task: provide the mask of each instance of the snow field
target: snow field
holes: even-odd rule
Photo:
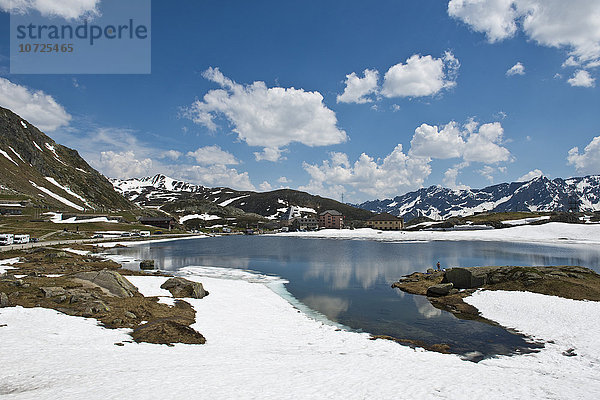
[[[584,244],[600,244],[600,225],[592,224],[572,224],[552,222],[547,224],[530,226],[524,225],[501,229],[465,231],[382,231],[366,228],[351,230],[347,229],[337,230],[329,229],[312,232],[296,232],[278,233],[277,236],[285,236],[315,238],[353,239],[362,240],[394,241],[398,242],[407,241],[434,241],[438,240],[457,241],[461,240],[545,243],[554,244],[558,243],[567,244],[579,243]]]
[[[196,219],[200,219],[206,221],[214,220],[218,220],[222,218],[220,217],[215,215],[207,214],[209,213],[204,213],[202,214],[193,214],[187,215],[180,217],[179,221],[180,225],[189,220]]]
[[[538,337],[557,342],[538,353],[515,357],[503,357],[485,360],[477,364],[461,360],[458,356],[415,350],[384,340],[370,341],[367,334],[336,330],[334,326],[317,321],[300,312],[266,285],[275,281],[276,277],[254,277],[246,271],[230,272],[226,279],[221,279],[216,270],[190,268],[183,272],[186,278],[201,281],[211,295],[203,299],[187,299],[197,311],[195,328],[207,338],[207,344],[198,346],[180,344],[170,347],[158,345],[127,343],[120,348],[113,343],[131,340],[124,330],[110,330],[99,327],[94,320],[67,316],[48,309],[4,308],[0,312],[0,340],[10,352],[0,352],[0,365],[11,366],[0,370],[0,394],[12,399],[49,398],[84,398],[96,399],[137,398],[154,399],[196,397],[250,399],[306,399],[311,398],[376,399],[559,398],[596,399],[600,394],[597,341],[591,343],[586,339],[596,331],[600,303],[566,301],[558,298],[527,293],[477,292],[469,301],[481,309],[485,316]],[[146,295],[168,297],[169,293],[159,287],[167,277],[127,277]],[[568,342],[576,344],[578,356],[566,357],[561,354]],[[212,272],[212,277],[197,275]]]
[[[19,257],[15,257],[17,258],[4,259],[0,260],[0,275],[11,269],[12,269],[16,268],[11,265],[18,263],[20,261]]]

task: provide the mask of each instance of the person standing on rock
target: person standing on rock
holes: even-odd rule
[[[440,271],[441,266],[439,261],[438,260],[436,267],[437,265],[437,271]]]

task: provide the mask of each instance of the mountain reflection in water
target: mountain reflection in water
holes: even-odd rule
[[[246,269],[279,276],[290,282],[285,286],[291,294],[307,306],[331,320],[356,330],[405,339],[420,340],[428,344],[447,343],[455,353],[478,351],[485,355],[510,354],[517,348],[525,349],[530,345],[522,338],[499,327],[473,321],[461,320],[446,312],[436,309],[423,297],[403,293],[389,286],[403,275],[433,267],[439,261],[444,268],[456,266],[507,265],[537,266],[550,265],[579,265],[600,271],[600,249],[594,246],[568,245],[553,246],[549,245],[495,242],[462,241],[402,242],[397,243],[357,240],[311,239],[270,236],[229,236],[148,244],[110,250],[111,253],[143,259],[153,259],[162,270],[174,271],[187,266],[204,266]]]

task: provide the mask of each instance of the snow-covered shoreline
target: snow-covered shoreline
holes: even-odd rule
[[[571,224],[554,222],[541,225],[524,225],[501,229],[464,231],[380,231],[368,228],[350,230],[346,229],[339,230],[329,229],[311,232],[297,232],[277,233],[276,236],[281,237],[319,238],[386,241],[395,242],[428,241],[490,241],[513,242],[525,242],[549,244],[600,244],[600,225],[594,224]]]
[[[111,241],[96,243],[94,245],[99,247],[106,248],[113,248],[117,246],[123,246],[127,247],[147,244],[185,240],[202,239],[210,236],[204,235],[191,235],[189,236],[180,237],[162,238],[154,238],[146,240],[140,240],[118,241]]]
[[[600,303],[575,301],[529,293],[479,292],[467,300],[481,310],[484,316],[544,341],[554,341],[539,353],[510,357],[503,356],[474,363],[463,361],[457,356],[412,349],[384,340],[371,341],[368,334],[346,331],[314,319],[296,309],[272,289],[277,278],[256,275],[246,272],[203,267],[184,270],[185,278],[201,281],[211,294],[202,300],[188,299],[197,312],[195,328],[208,339],[205,345],[179,345],[171,346],[130,343],[126,330],[110,330],[98,326],[95,320],[72,317],[47,309],[3,308],[0,312],[0,340],[9,352],[0,351],[0,364],[11,367],[0,369],[0,394],[12,399],[49,398],[118,398],[129,397],[155,399],[205,396],[215,398],[295,398],[379,398],[553,398],[594,399],[600,397],[600,379],[596,376],[599,365],[600,343],[592,337],[599,329]],[[167,278],[151,276],[128,277],[144,294],[168,298],[169,294],[158,286]],[[568,357],[561,354],[570,347],[578,356]]]

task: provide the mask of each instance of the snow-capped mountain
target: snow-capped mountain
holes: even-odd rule
[[[343,213],[347,219],[365,219],[371,216],[371,212],[329,199],[294,190],[284,189],[267,192],[238,191],[224,187],[210,188],[173,179],[161,174],[150,177],[129,179],[125,180],[111,179],[114,189],[129,200],[143,207],[150,207],[159,208],[164,211],[177,213],[183,210],[198,212],[211,212],[221,214],[229,214],[235,209],[241,210],[247,213],[257,214],[270,219],[278,219],[293,206],[301,210],[317,210],[335,209]],[[217,206],[222,210],[216,210],[213,206]],[[212,205],[212,211],[207,208]],[[227,207],[228,211],[221,208]]]
[[[358,207],[375,212],[384,212],[403,217],[407,220],[417,217],[422,216],[437,220],[458,216],[466,216],[485,211],[492,212],[526,211],[537,212],[568,211],[574,208],[581,212],[600,211],[600,175],[563,179],[558,178],[551,180],[545,177],[539,177],[526,182],[503,183],[479,189],[454,190],[436,186],[425,188],[390,199],[370,201],[357,205]]]
[[[94,169],[75,151],[57,143],[34,126],[8,109],[0,107],[0,193],[14,199],[25,199],[34,204],[55,209],[73,211],[96,210],[115,210],[130,209],[134,206],[116,192],[106,178]]]

